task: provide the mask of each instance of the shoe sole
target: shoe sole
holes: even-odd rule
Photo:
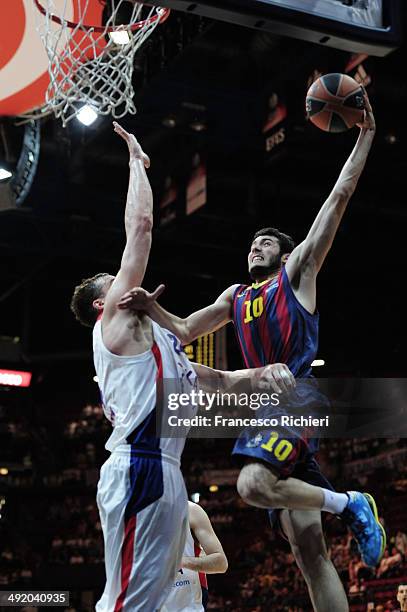
[[[377,565],[380,561],[383,556],[387,543],[387,538],[385,530],[381,523],[380,524],[376,503],[373,497],[368,493],[362,493],[368,502],[374,516],[376,522],[381,531],[382,535],[382,544],[380,556],[376,564]]]

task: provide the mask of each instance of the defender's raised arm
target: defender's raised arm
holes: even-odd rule
[[[140,284],[143,280],[151,248],[151,236],[153,221],[153,199],[151,187],[145,170],[150,166],[149,158],[143,151],[135,136],[122,128],[118,123],[114,122],[114,131],[126,141],[129,151],[129,158],[130,173],[125,215],[126,245],[122,257],[120,269],[113,281],[105,299],[103,316],[106,321],[113,316],[117,310],[116,302],[121,295],[136,284]]]

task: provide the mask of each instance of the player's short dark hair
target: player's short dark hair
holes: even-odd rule
[[[82,280],[81,284],[75,287],[74,293],[71,302],[70,307],[76,318],[82,325],[92,328],[96,321],[98,313],[96,309],[93,306],[93,301],[99,297],[100,297],[103,284],[102,279],[107,279],[110,275],[107,273],[98,273],[95,276]]]
[[[260,236],[273,236],[277,238],[280,244],[281,254],[290,253],[295,249],[295,243],[292,237],[286,234],[279,231],[278,229],[270,227],[266,227],[256,232],[252,240],[253,241]]]

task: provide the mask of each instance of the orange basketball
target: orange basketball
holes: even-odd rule
[[[307,93],[306,104],[307,118],[319,128],[325,131],[334,132],[342,132],[351,128],[357,123],[363,121],[364,115],[364,104],[363,91],[361,85],[348,75],[337,73],[323,75],[312,84]]]

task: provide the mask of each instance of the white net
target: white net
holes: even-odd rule
[[[137,50],[151,34],[160,22],[168,16],[169,10],[140,4],[130,0],[103,0],[103,25],[99,24],[94,27],[90,27],[89,19],[94,12],[95,1],[102,5],[101,0],[34,0],[37,12],[37,30],[43,42],[48,57],[50,82],[46,93],[46,103],[40,112],[29,114],[37,117],[52,112],[66,124],[85,108],[99,115],[110,115],[117,119],[136,112],[132,79],[134,64],[134,56]],[[99,13],[102,18],[102,9],[99,5]]]

